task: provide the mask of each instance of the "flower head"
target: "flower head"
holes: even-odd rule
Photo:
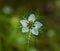
[[[36,19],[35,20],[35,15],[34,14],[30,14],[30,17],[29,15],[28,20],[20,20],[20,24],[21,22],[23,29],[22,27],[22,32],[29,32],[29,30],[32,34],[37,35],[39,34],[38,29],[42,27],[43,25],[43,24],[37,21],[35,21]]]

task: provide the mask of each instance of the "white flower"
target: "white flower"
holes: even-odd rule
[[[29,30],[32,34],[37,35],[39,34],[38,29],[42,27],[43,25],[43,24],[37,21],[35,21],[35,15],[34,14],[30,14],[30,17],[29,15],[28,20],[20,20],[21,25],[22,23],[23,29],[22,27],[22,32],[29,32]]]

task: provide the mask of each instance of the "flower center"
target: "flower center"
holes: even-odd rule
[[[30,29],[32,29],[34,26],[34,22],[29,21],[28,25],[26,26]]]

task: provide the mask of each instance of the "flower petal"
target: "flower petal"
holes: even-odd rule
[[[20,20],[20,22],[24,28],[25,27],[27,26],[27,21],[25,20]]]
[[[29,31],[28,27],[23,27],[22,30],[22,32],[28,32]]]
[[[43,24],[39,22],[35,22],[34,26],[36,27],[34,28],[41,28],[39,27],[43,26]]]
[[[34,23],[35,19],[35,15],[33,14],[31,14],[28,19],[28,21],[33,21]]]
[[[37,33],[39,33],[37,29],[34,28],[31,30],[32,34],[37,35],[39,34]]]

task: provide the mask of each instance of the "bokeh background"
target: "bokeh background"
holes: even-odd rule
[[[0,51],[56,51],[60,51],[60,0],[0,0]],[[27,41],[28,37],[28,33],[22,33],[20,26],[21,26],[19,21],[24,18],[28,17],[31,13],[35,13],[33,14],[37,15],[35,16],[39,18],[38,21],[42,22],[43,26],[41,29],[41,30],[38,36],[32,35],[30,40],[29,47],[26,45],[28,44]],[[28,50],[27,49],[28,47]]]

